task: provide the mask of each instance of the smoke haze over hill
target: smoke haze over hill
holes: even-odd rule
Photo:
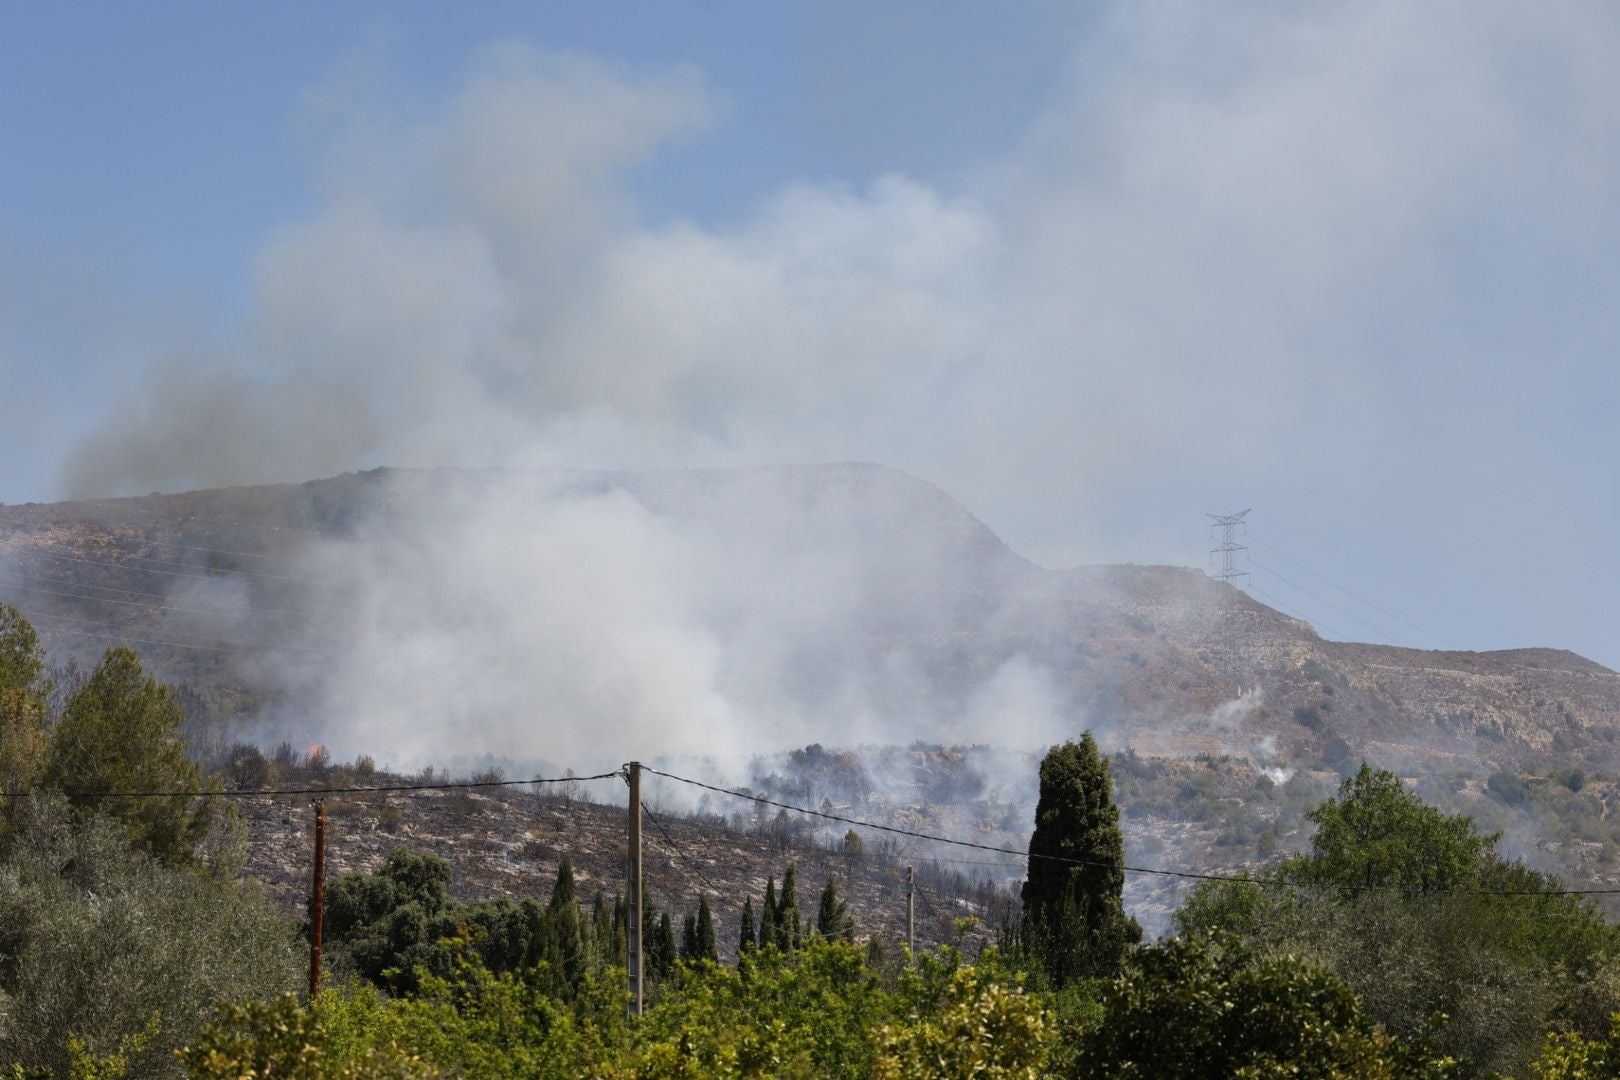
[[[1448,316],[1459,295],[1489,313],[1515,258],[1570,257],[1613,236],[1617,164],[1612,19],[1587,7],[1540,11],[1531,36],[1507,8],[1373,4],[1301,12],[1181,10],[1173,19],[1121,5],[1090,27],[1039,116],[1000,154],[948,184],[893,173],[851,183],[792,182],[714,223],[644,215],[631,181],[672,147],[702,145],[735,104],[690,66],[638,67],[509,43],[484,50],[450,92],[424,101],[400,95],[386,61],[364,54],[306,96],[315,207],[272,233],[252,263],[252,305],[237,332],[175,345],[131,400],[118,402],[66,463],[69,492],[90,495],[306,478],[375,465],[688,465],[860,459],[890,463],[941,483],[1034,558],[1053,566],[1103,556],[1194,562],[1198,545],[1164,523],[1255,492],[1299,519],[1374,497],[1421,547],[1430,530],[1478,532],[1506,489],[1525,512],[1568,508],[1589,454],[1568,455],[1552,474],[1507,423],[1489,446],[1474,433],[1510,411],[1579,385],[1554,375],[1527,397],[1493,398],[1531,341],[1522,327]],[[1508,197],[1520,199],[1510,259],[1485,258],[1457,237],[1490,234]]]

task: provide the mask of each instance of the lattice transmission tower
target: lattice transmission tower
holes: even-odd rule
[[[1213,574],[1216,579],[1234,587],[1227,599],[1222,636],[1222,656],[1227,669],[1239,683],[1241,692],[1243,681],[1237,670],[1236,628],[1239,602],[1236,585],[1250,574],[1239,567],[1239,556],[1248,549],[1236,541],[1240,533],[1246,534],[1245,518],[1252,508],[1246,508],[1240,512],[1226,515],[1206,514],[1212,520],[1211,533],[1213,537],[1218,529],[1220,542],[1210,553],[1212,564],[1216,563],[1216,556],[1220,556],[1218,567]]]
[[[1230,584],[1241,578],[1249,577],[1248,572],[1238,568],[1238,554],[1248,551],[1246,547],[1237,543],[1235,539],[1240,529],[1246,533],[1245,518],[1252,508],[1247,508],[1234,514],[1226,515],[1206,514],[1212,521],[1212,537],[1216,529],[1220,530],[1221,543],[1210,551],[1212,564],[1216,555],[1221,556],[1220,567],[1213,575],[1216,579]]]

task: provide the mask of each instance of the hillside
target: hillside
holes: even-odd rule
[[[245,740],[295,763],[319,743],[340,760],[367,754],[391,769],[603,771],[635,756],[803,805],[1014,848],[1028,840],[1039,750],[1089,727],[1113,754],[1129,859],[1136,865],[1236,871],[1307,843],[1305,813],[1362,757],[1406,775],[1429,800],[1503,833],[1505,850],[1581,885],[1620,879],[1620,675],[1565,651],[1532,648],[1492,653],[1425,651],[1323,640],[1308,626],[1190,568],[1124,565],[1055,570],[1032,565],[937,487],[881,466],[840,465],[731,471],[608,473],[379,470],[306,483],[76,503],[0,507],[0,596],[36,622],[55,663],[88,664],[120,641],[180,688],[193,747],[215,768],[227,765]],[[452,856],[465,895],[543,893],[561,850],[542,852],[545,813],[474,798],[454,820],[439,800],[410,798],[387,813],[360,805],[334,851],[334,869],[370,869],[398,842]],[[737,807],[667,791],[669,821],[708,853],[709,876],[733,898],[798,856],[819,876],[843,833],[813,827],[784,842],[782,824],[740,817]],[[853,904],[872,927],[895,933],[898,858],[921,864],[948,888],[925,930],[931,941],[950,932],[950,913],[993,917],[995,890],[1022,875],[1013,861],[925,845],[886,849],[884,872],[850,866]],[[303,822],[269,801],[247,809],[251,869],[293,911],[305,872]],[[617,875],[618,814],[595,807],[569,826],[585,880],[605,884]],[[1149,931],[1160,931],[1186,889],[1183,878],[1130,874],[1126,899]],[[681,904],[708,887],[688,860],[670,860],[659,885]]]
[[[519,473],[383,470],[306,483],[89,502],[0,507],[0,596],[37,621],[54,656],[90,660],[112,642],[130,641],[168,677],[194,688],[221,730],[250,730],[274,702],[296,693],[284,660],[307,662],[329,648],[320,623],[343,613],[345,579],[321,577],[320,545],[363,546],[408,528],[425,507],[438,519],[475,514],[496,492],[502,501],[526,491],[541,508],[617,495],[632,500],[656,522],[679,522],[686,546],[714,545],[732,571],[781,590],[795,611],[815,600],[781,585],[807,573],[846,584],[835,608],[774,634],[773,692],[807,713],[823,706],[829,683],[858,687],[866,709],[911,718],[909,731],[927,736],[929,715],[946,715],[1011,659],[1020,658],[1048,675],[1068,716],[1143,754],[1182,757],[1214,752],[1328,766],[1345,749],[1406,771],[1530,769],[1576,764],[1593,771],[1620,767],[1620,675],[1573,654],[1544,648],[1485,653],[1433,651],[1323,641],[1311,628],[1191,569],[1145,565],[1042,569],[1021,558],[944,492],[895,470],[854,465],[729,471],[621,473]],[[703,630],[728,650],[759,627],[746,594],[705,603]],[[979,731],[941,730],[941,741],[1004,742],[993,722]],[[1232,709],[1241,687],[1263,695]],[[814,564],[821,551],[834,552],[830,567]]]

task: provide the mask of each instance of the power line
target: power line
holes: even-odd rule
[[[146,556],[130,555],[122,562],[94,559],[82,556],[71,556],[33,549],[28,553],[36,557],[102,566],[144,573],[217,580],[223,575],[232,575],[297,584],[305,584],[301,579],[285,575],[227,568],[210,568],[167,560],[159,560]],[[183,570],[162,570],[151,567],[130,565],[129,559],[156,562],[165,565],[186,568]]]
[[[653,823],[671,850],[682,863],[690,868],[717,899],[723,896],[723,892],[715,886],[695,860],[689,860],[684,851],[677,843],[661,821],[642,800],[641,804],[642,810]]]
[[[239,798],[381,793],[509,787],[513,786],[566,783],[572,781],[592,781],[619,777],[622,773],[615,771],[586,776],[542,777],[505,780],[450,781],[438,783],[416,783],[388,785],[312,788],[250,789],[210,791],[66,791],[0,792],[0,798],[9,799],[27,798],[37,795],[59,795],[73,799],[219,798]]]
[[[1521,896],[1572,896],[1620,894],[1620,888],[1539,890],[1463,890],[1425,889],[1397,886],[1335,884],[1324,886],[1315,883],[1229,874],[1215,874],[1159,868],[1139,867],[1121,863],[1056,856],[936,835],[858,819],[826,811],[820,811],[713,785],[642,765],[644,771],[706,790],[807,815],[923,840],[1026,858],[1047,860],[1071,865],[1119,869],[1129,872],[1197,880],[1242,883],[1265,887],[1309,888],[1320,887],[1347,889],[1354,891],[1391,891],[1425,895]]]
[[[289,651],[311,653],[319,653],[325,650],[309,646],[263,641],[239,641],[224,639],[217,645],[128,637],[120,634],[90,630],[75,631],[88,636],[133,643],[207,651],[228,652],[241,648],[261,648],[276,651]],[[105,625],[102,621],[71,615],[20,608],[16,609],[31,620],[53,619],[95,626]]]
[[[64,577],[43,573],[30,573],[23,581],[41,581],[56,585],[64,585],[81,589],[89,589],[121,595],[149,598],[167,602],[171,594],[132,589],[84,581],[74,577]],[[270,608],[252,604],[243,604],[246,609],[276,614],[287,614],[302,617],[312,617],[310,612],[297,610]],[[100,563],[114,569],[136,569],[120,563]]]
[[[1420,647],[1398,635],[1389,633],[1386,629],[1377,626],[1345,608],[1301,585],[1278,572],[1251,558],[1249,564],[1283,583],[1339,612],[1375,634],[1394,638],[1401,645],[1416,649]]]
[[[1271,606],[1311,626],[1325,630],[1336,638],[1349,642],[1353,636],[1344,633],[1321,621],[1310,617],[1288,606],[1282,601],[1251,583],[1246,586],[1247,590],[1267,600]]]
[[[147,602],[115,599],[61,591],[27,583],[26,579],[20,580],[0,573],[0,583],[9,583],[8,587],[25,590],[65,599],[75,599],[98,603],[134,607],[149,610],[164,610],[190,614],[231,616],[237,613],[217,608],[195,608],[160,602]],[[290,616],[298,618],[311,618],[307,614],[290,610],[263,608],[250,605],[242,605],[245,610]]]
[[[1265,549],[1280,558],[1331,587],[1413,630],[1437,641],[1444,645],[1460,651],[1461,647],[1438,634],[1419,626],[1320,574],[1289,556],[1275,547],[1257,538],[1252,538],[1253,543]]]

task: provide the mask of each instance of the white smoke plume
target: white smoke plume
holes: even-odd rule
[[[645,71],[513,45],[482,53],[448,101],[403,117],[335,81],[311,95],[320,130],[317,209],[276,233],[255,259],[252,314],[225,347],[170,355],[72,456],[65,479],[76,496],[307,478],[378,464],[629,467],[868,459],[940,482],[1019,546],[1050,562],[1088,552],[1094,521],[1134,498],[1141,478],[1176,473],[1152,495],[1217,488],[1228,471],[1261,462],[1280,491],[1336,500],[1410,462],[1387,387],[1429,337],[1409,313],[1441,305],[1478,270],[1450,246],[1463,227],[1494,221],[1504,199],[1531,192],[1535,209],[1519,217],[1531,248],[1561,243],[1607,213],[1620,186],[1620,76],[1612,20],[1597,8],[1538,8],[1532,35],[1511,6],[1377,4],[1164,14],[1121,4],[1077,48],[1069,78],[1011,152],[950,189],[902,175],[787,185],[718,225],[641,217],[628,180],[644,161],[716,122],[723,105],[696,71]],[[756,541],[781,538],[785,563],[620,494],[539,496],[525,487],[447,507],[409,506],[370,535],[313,549],[329,646],[318,664],[287,665],[288,698],[359,749],[401,761],[437,754],[449,739],[471,751],[570,760],[610,741],[672,752],[886,738],[926,729],[1039,744],[1081,724],[1039,666],[1013,657],[946,709],[915,694],[931,677],[897,647],[872,671],[867,646],[830,630],[881,619],[884,591],[854,538],[817,534],[817,514],[765,502],[726,525]],[[1434,375],[1487,383],[1489,370],[1520,361],[1486,340],[1446,348]],[[1424,438],[1472,443],[1477,416],[1465,409],[1426,416]],[[1527,70],[1551,102],[1523,100]]]

